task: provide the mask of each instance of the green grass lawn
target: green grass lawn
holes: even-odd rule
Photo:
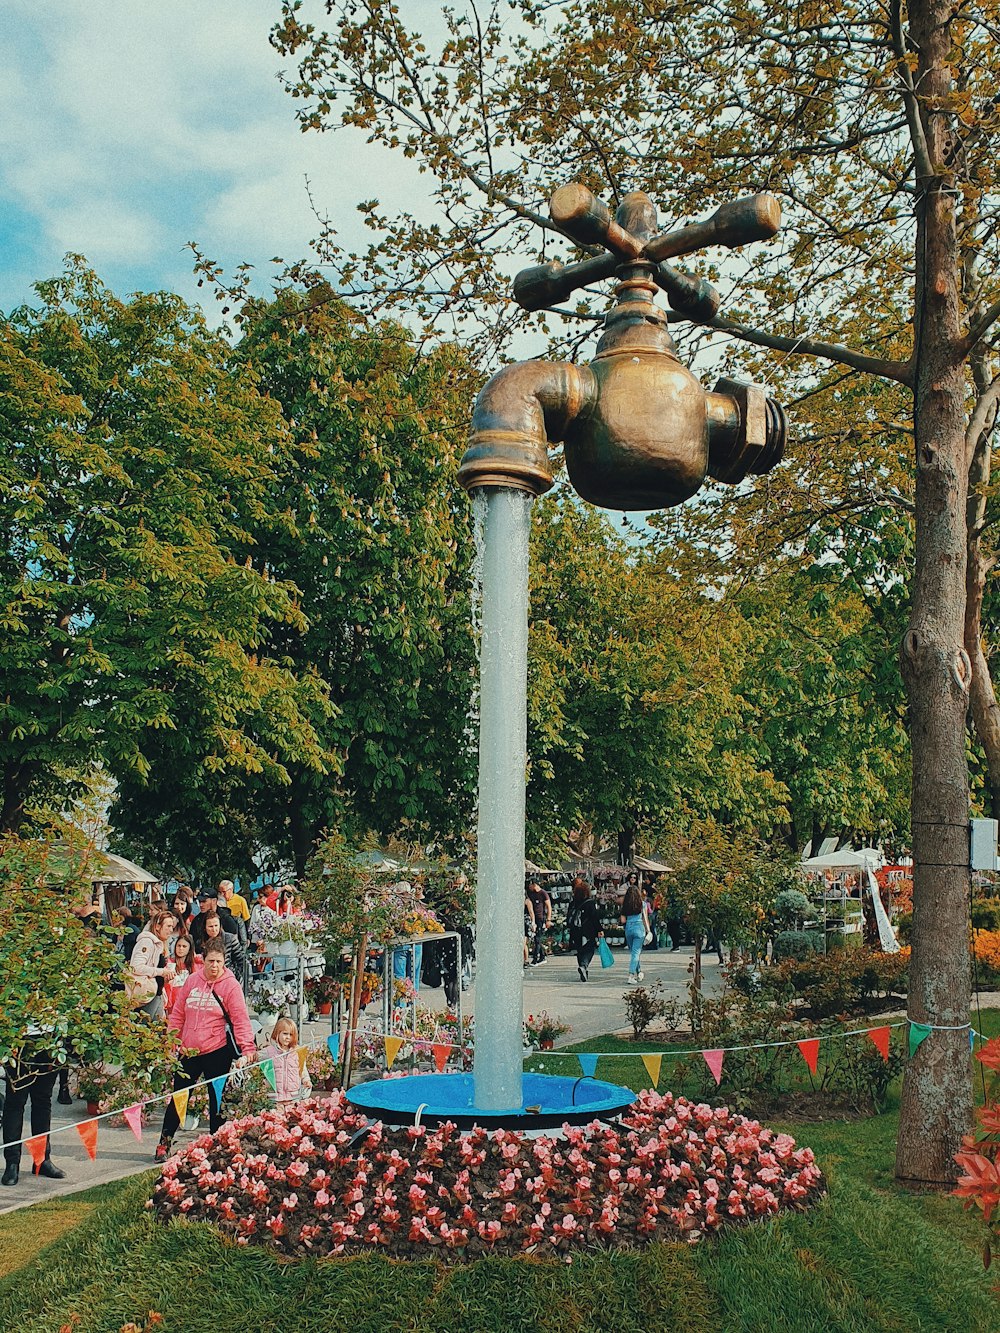
[[[781,1126],[814,1149],[829,1179],[830,1195],[816,1209],[738,1230],[692,1247],[657,1245],[636,1253],[594,1253],[571,1264],[511,1259],[483,1260],[458,1268],[378,1259],[280,1262],[262,1250],[234,1247],[205,1224],[157,1224],[145,1209],[153,1173],[61,1200],[72,1228],[31,1256],[32,1247],[51,1238],[35,1220],[51,1215],[52,1202],[10,1215],[0,1230],[5,1248],[23,1236],[0,1282],[0,1330],[56,1333],[76,1315],[75,1333],[118,1333],[123,1323],[160,1311],[165,1333],[389,1333],[396,1330],[446,1333],[517,1333],[542,1329],[554,1333],[696,1333],[832,1333],[836,1330],[959,1330],[963,1333],[1000,1333],[1000,1296],[993,1293],[995,1277],[981,1266],[981,1225],[952,1198],[903,1194],[891,1179],[898,1113],[891,1111],[872,1120]],[[983,1031],[999,1026],[994,1013]]]

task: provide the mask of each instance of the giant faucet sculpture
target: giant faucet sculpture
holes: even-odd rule
[[[581,245],[603,245],[611,253],[565,267],[555,262],[525,270],[514,281],[514,298],[529,311],[551,306],[580,287],[616,274],[618,289],[593,361],[588,365],[537,360],[505,366],[484,386],[475,405],[469,446],[458,472],[463,488],[486,496],[483,578],[480,711],[480,802],[477,892],[477,980],[474,1104],[480,1112],[522,1105],[522,991],[521,950],[524,853],[525,717],[527,624],[527,543],[531,501],[554,484],[547,450],[562,441],[569,480],[583,499],[608,508],[649,510],[676,505],[693,496],[708,476],[730,484],[774,467],[782,458],[786,430],[784,412],[757,386],[722,380],[708,393],[677,357],[665,313],[654,301],[658,287],[680,315],[708,321],[718,309],[719,298],[712,286],[664,262],[711,244],[733,247],[772,237],[781,223],[778,201],[765,193],[722,206],[705,222],[657,234],[655,207],[643,192],[626,195],[615,216],[583,185],[570,184],[557,189],[550,202],[551,217],[565,234]]]
[[[779,204],[764,193],[720,207],[708,221],[657,234],[655,207],[641,191],[626,196],[615,216],[583,186],[571,183],[555,191],[550,204],[552,218],[566,235],[583,246],[602,245],[611,253],[564,267],[556,262],[525,270],[515,279],[514,296],[529,311],[553,305],[579,287],[617,275],[616,298],[592,363],[584,365],[533,360],[504,367],[484,386],[475,405],[469,446],[458,477],[483,512],[475,1072],[388,1079],[351,1088],[350,1100],[389,1123],[441,1122],[543,1126],[617,1115],[634,1100],[630,1090],[594,1080],[522,1072],[524,827],[525,808],[528,545],[532,501],[554,484],[547,450],[562,441],[570,481],[584,500],[609,508],[650,510],[679,504],[695,494],[707,476],[735,485],[750,473],[765,473],[782,459],[785,437],[785,414],[758,386],[722,380],[708,393],[676,356],[665,313],[654,301],[659,288],[679,316],[709,321],[720,303],[712,285],[671,267],[666,261],[711,244],[734,247],[775,235],[780,223]]]

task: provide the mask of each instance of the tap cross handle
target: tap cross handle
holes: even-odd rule
[[[712,244],[733,248],[774,236],[780,227],[781,215],[779,200],[765,192],[722,205],[708,220],[646,238],[633,235],[615,220],[606,206],[583,185],[575,183],[558,188],[550,201],[550,213],[561,230],[580,245],[605,245],[612,253],[565,266],[556,261],[522,270],[514,280],[514,298],[523,309],[534,311],[555,305],[578,289],[613,276],[620,264],[639,259],[653,262],[656,281],[666,293],[672,309],[693,319],[711,319],[718,309],[719,296],[711,284],[674,269],[662,262]]]

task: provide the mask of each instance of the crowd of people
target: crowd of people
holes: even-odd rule
[[[629,985],[643,981],[641,958],[643,948],[659,948],[658,906],[652,882],[644,884],[640,873],[632,870],[609,900],[602,904],[596,900],[592,883],[579,874],[573,880],[565,920],[566,938],[571,950],[575,951],[580,982],[587,982],[594,954],[614,922],[629,951]],[[535,967],[546,961],[546,942],[550,939],[555,921],[552,895],[535,879],[529,877],[526,883],[524,903],[524,967]],[[682,936],[678,922],[670,935],[670,949],[679,949]]]
[[[169,900],[155,898],[142,914],[126,904],[124,894],[107,893],[105,903],[108,928],[122,965],[110,987],[126,991],[129,1006],[174,1034],[181,1054],[173,1084],[174,1093],[207,1081],[210,1129],[214,1132],[223,1122],[220,1098],[212,1081],[259,1058],[273,1059],[275,1075],[271,1101],[282,1106],[310,1092],[309,1078],[298,1059],[298,1033],[292,1020],[280,1017],[259,1053],[245,993],[255,959],[262,961],[263,933],[258,927],[264,909],[280,918],[302,911],[293,887],[284,885],[254,896],[251,904],[225,879],[215,888],[196,893],[182,885]],[[2,1123],[5,1165],[0,1184],[11,1187],[19,1182],[25,1109],[30,1106],[31,1135],[46,1140],[45,1156],[33,1169],[41,1177],[62,1178],[65,1173],[51,1160],[51,1105],[58,1082],[58,1102],[71,1104],[68,1060],[58,1061],[50,1054],[6,1063]],[[180,1121],[172,1098],[167,1101],[155,1157],[159,1162],[168,1155]],[[87,931],[96,931],[103,921],[100,906],[89,898],[70,906]]]

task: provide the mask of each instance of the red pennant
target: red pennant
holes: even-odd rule
[[[27,1149],[36,1168],[38,1168],[45,1157],[47,1149],[48,1135],[32,1136],[26,1140],[24,1145]]]
[[[890,1028],[886,1026],[881,1027],[868,1030],[867,1035],[872,1041],[882,1056],[884,1060],[888,1060],[889,1056],[890,1034]]]
[[[443,1074],[450,1050],[450,1044],[432,1043],[431,1050],[433,1055],[434,1063],[438,1072]]]
[[[715,1049],[711,1050],[703,1050],[702,1054],[718,1085],[721,1081],[724,1056],[725,1053],[723,1049]]]
[[[814,1038],[797,1042],[798,1047],[811,1074],[815,1075],[817,1071],[817,1065],[820,1041]]]
[[[78,1123],[76,1127],[82,1141],[91,1160],[96,1160],[97,1149],[98,1123],[96,1119],[90,1119],[83,1122]]]

